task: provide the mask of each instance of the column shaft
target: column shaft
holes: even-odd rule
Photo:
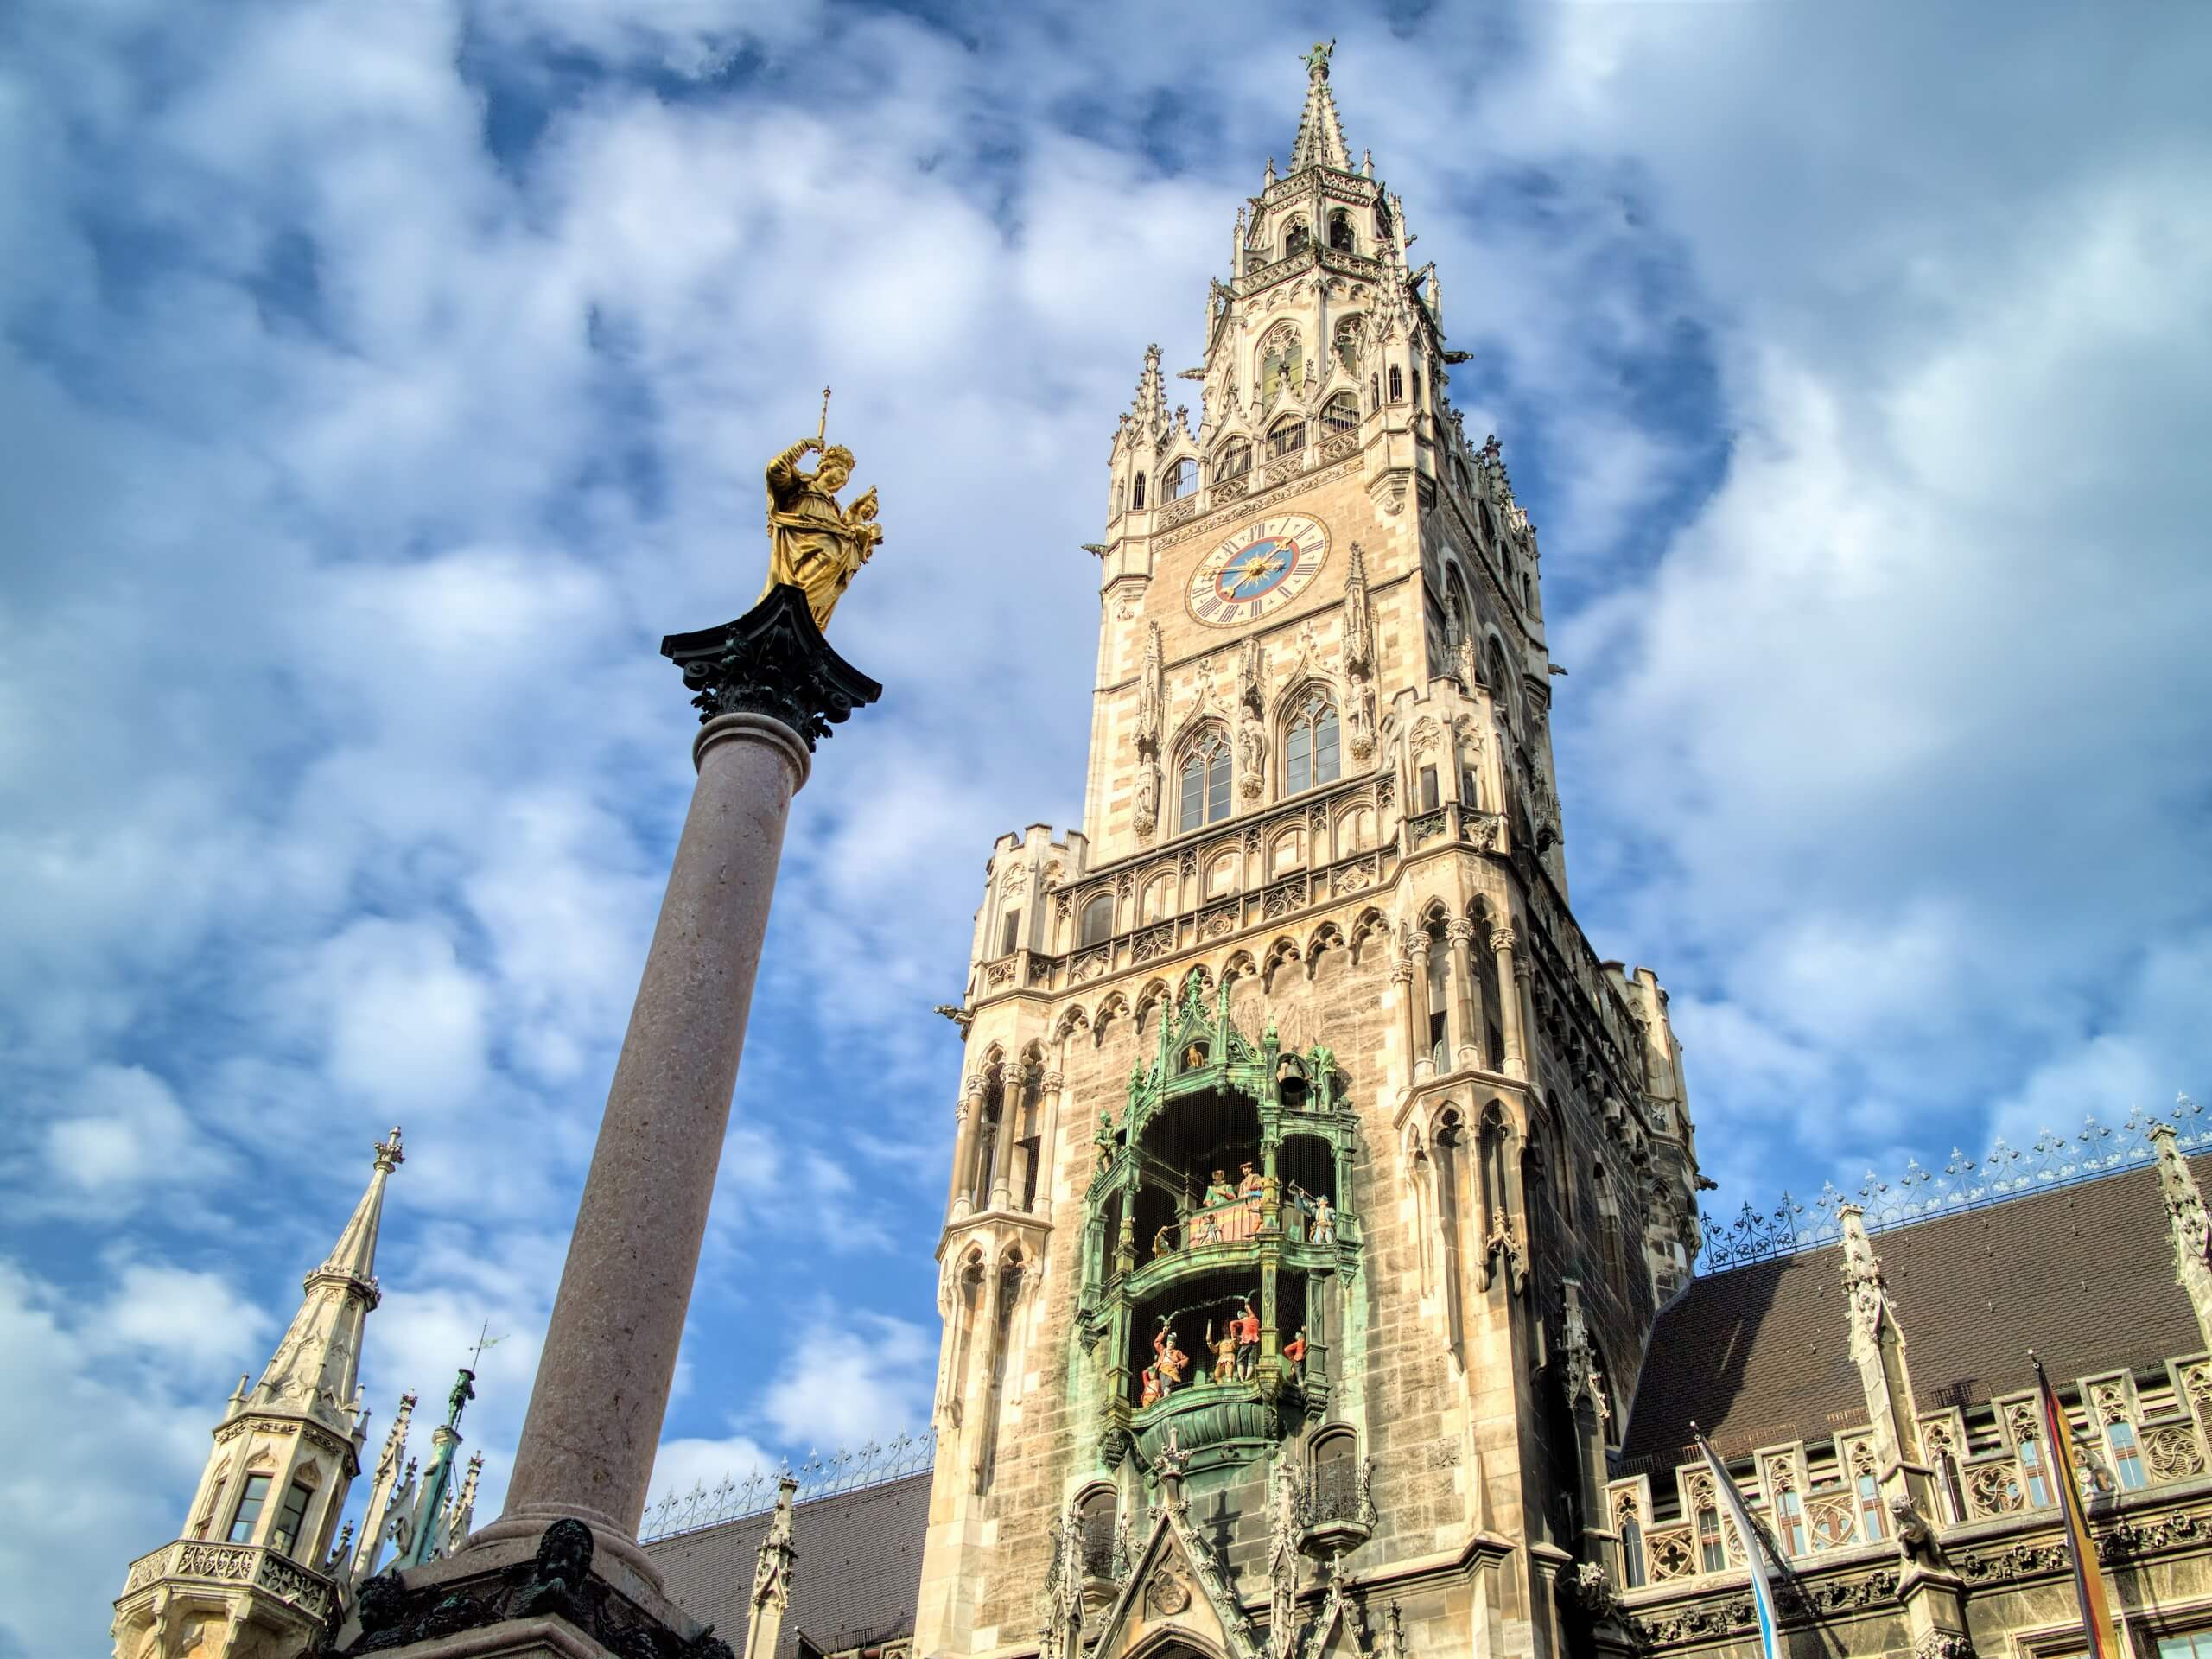
[[[659,1574],[635,1546],[713,1192],[791,796],[807,778],[810,759],[798,735],[780,721],[752,713],[721,714],[700,729],[693,751],[699,773],[601,1123],[515,1461],[504,1516],[478,1538],[533,1537],[560,1516],[586,1520],[608,1548],[658,1586]]]
[[[1522,1001],[1516,960],[1516,937],[1511,929],[1502,928],[1492,931],[1490,942],[1495,956],[1499,986],[1504,1052],[1503,1068],[1509,1075],[1524,1077],[1528,1075]]]

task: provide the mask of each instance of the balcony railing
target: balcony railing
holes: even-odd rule
[[[327,1620],[337,1608],[335,1584],[277,1550],[265,1546],[215,1543],[196,1540],[177,1540],[137,1559],[130,1567],[124,1593],[127,1596],[162,1579],[248,1586],[273,1596],[315,1618]]]

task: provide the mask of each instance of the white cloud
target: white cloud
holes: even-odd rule
[[[230,1160],[203,1136],[165,1082],[141,1066],[97,1065],[86,1073],[43,1131],[46,1166],[66,1191],[53,1197],[95,1204],[102,1212],[124,1211],[221,1176]]]
[[[935,1345],[915,1323],[849,1307],[820,1303],[794,1332],[774,1379],[760,1398],[760,1412],[785,1444],[825,1451],[882,1439],[922,1421]]]

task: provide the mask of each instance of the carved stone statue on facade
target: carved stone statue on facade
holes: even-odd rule
[[[766,471],[770,564],[762,597],[779,583],[798,586],[804,593],[817,627],[826,629],[836,605],[853,577],[883,538],[881,528],[874,523],[878,503],[873,487],[849,509],[840,505],[836,494],[851,478],[855,456],[843,445],[827,446],[820,432],[815,438],[800,440],[771,461]],[[813,473],[801,472],[798,463],[810,452],[821,456]]]
[[[1140,836],[1151,835],[1157,825],[1160,776],[1158,766],[1147,760],[1138,769],[1134,812],[1135,828]]]
[[[1147,641],[1139,677],[1139,698],[1135,740],[1141,753],[1157,754],[1160,742],[1162,717],[1162,658],[1160,629],[1157,621],[1147,622]]]
[[[1346,719],[1351,752],[1356,760],[1365,760],[1374,753],[1376,740],[1372,693],[1363,679],[1355,679],[1346,700]]]
[[[1263,791],[1266,744],[1260,721],[1255,718],[1248,718],[1241,723],[1236,741],[1237,764],[1240,791],[1248,799],[1257,799]]]

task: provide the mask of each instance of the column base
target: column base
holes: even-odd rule
[[[575,1517],[562,1517],[535,1537],[491,1537],[492,1528],[474,1536],[464,1552],[423,1567],[381,1574],[361,1587],[352,1614],[325,1651],[333,1659],[372,1653],[416,1659],[734,1659],[732,1648],[671,1602],[653,1582],[632,1571],[623,1554],[600,1552],[592,1528]],[[522,1518],[508,1515],[494,1526],[504,1529]]]

